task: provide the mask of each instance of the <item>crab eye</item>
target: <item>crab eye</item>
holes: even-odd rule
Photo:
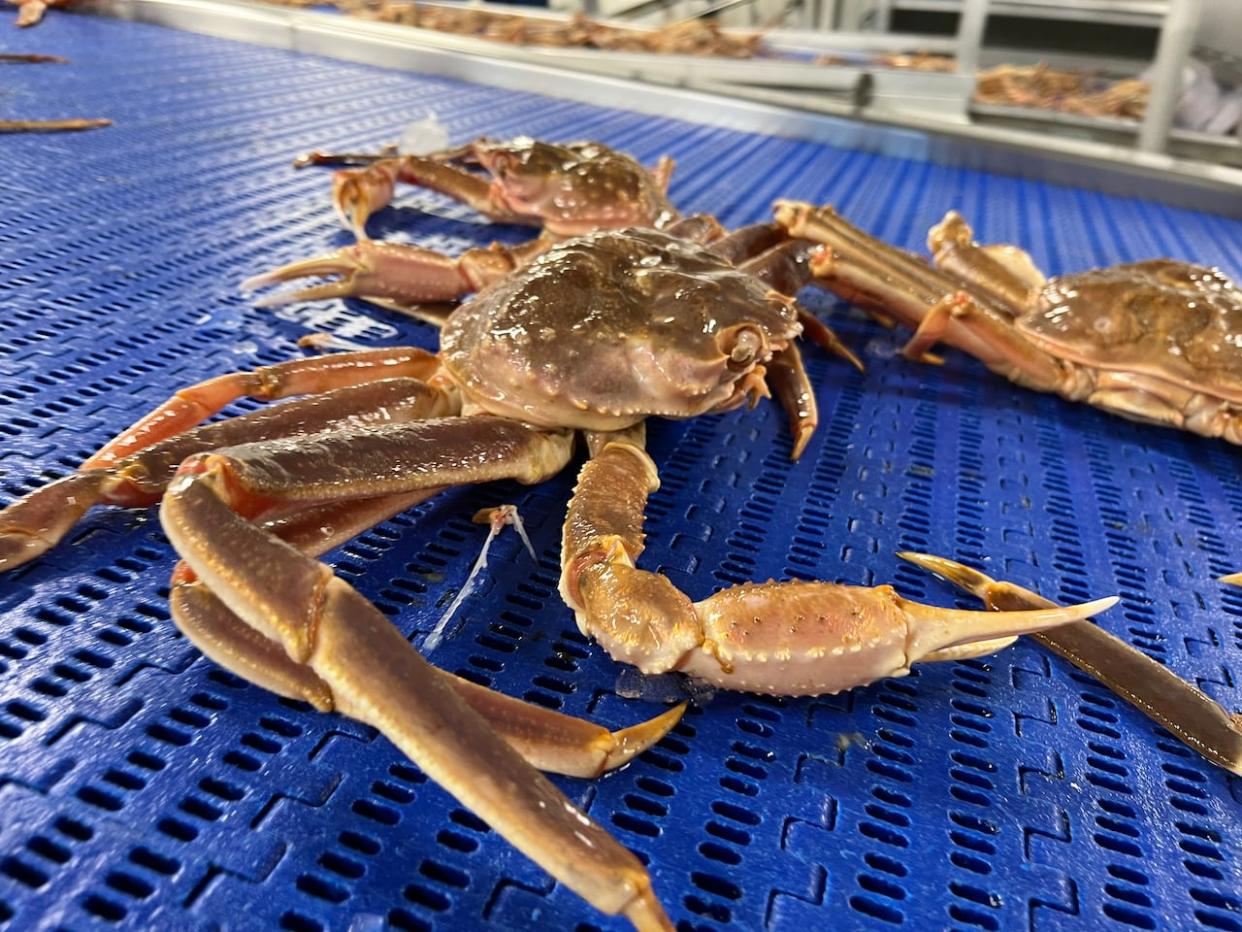
[[[748,368],[763,354],[766,345],[766,341],[762,332],[753,326],[742,325],[726,333],[722,341],[722,350],[728,357],[728,366],[731,370],[738,371]]]

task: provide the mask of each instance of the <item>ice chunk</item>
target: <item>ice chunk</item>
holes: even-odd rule
[[[403,132],[398,143],[398,152],[402,155],[427,155],[447,149],[449,145],[449,136],[447,130],[438,120],[434,112],[429,111],[426,117],[408,125]]]

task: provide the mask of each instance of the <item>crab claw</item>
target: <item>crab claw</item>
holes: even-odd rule
[[[1007,646],[1018,636],[1088,618],[1113,606],[1116,596],[1064,608],[1006,612],[967,611],[929,606],[900,597],[890,586],[867,588],[812,582],[789,582],[738,586],[693,605],[703,634],[702,647],[691,651],[679,668],[724,688],[788,695],[833,693],[864,685],[885,677],[906,675],[915,663],[962,659],[986,655]]]
[[[309,277],[340,276],[337,280],[267,296],[256,302],[259,307],[273,307],[295,302],[350,297],[387,300],[403,304],[450,301],[476,289],[480,283],[472,256],[453,259],[420,247],[364,240],[333,253],[292,263],[246,279],[240,286],[243,291],[250,291],[267,285]],[[472,250],[471,253],[486,253],[490,250]],[[502,261],[507,272],[512,266]]]
[[[354,231],[359,240],[365,240],[367,236],[365,226],[370,215],[388,205],[393,197],[395,186],[400,169],[400,161],[387,158],[361,169],[344,169],[334,172],[332,198],[334,208],[343,225]]]
[[[912,664],[980,656],[1002,648],[1018,636],[1081,620],[1114,606],[1115,596],[1071,607],[1016,611],[980,612],[933,607],[904,599],[890,585],[867,588],[822,582],[789,581],[738,585],[694,603],[662,575],[638,569],[634,563],[642,548],[642,514],[649,494],[658,487],[658,476],[650,457],[630,441],[611,441],[596,453],[581,470],[563,531],[561,593],[576,615],[580,630],[597,640],[615,659],[635,665],[646,674],[678,670],[726,689],[786,696],[831,694],[909,672]]]

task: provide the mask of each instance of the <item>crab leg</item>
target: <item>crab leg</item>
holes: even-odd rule
[[[581,631],[597,639],[612,656],[650,673],[680,670],[724,688],[779,695],[811,695],[839,692],[885,677],[905,675],[914,662],[947,658],[945,650],[958,648],[956,656],[974,656],[998,648],[1013,637],[1083,619],[1114,605],[1116,597],[1067,608],[1006,612],[968,612],[922,605],[902,598],[890,587],[865,588],[818,582],[748,584],[727,589],[695,604],[663,577],[634,567],[642,546],[642,519],[648,494],[658,486],[656,468],[644,451],[629,442],[612,442],[582,468],[565,524],[561,592],[576,614]]]
[[[494,729],[536,769],[590,779],[624,764],[660,740],[682,718],[684,704],[646,722],[612,733],[597,725],[512,698],[433,668]],[[170,603],[174,621],[191,642],[217,664],[269,691],[306,702],[323,712],[332,711],[332,691],[309,666],[295,662],[277,642],[270,640],[238,618],[201,582],[194,581],[184,563],[174,571]],[[382,521],[442,491],[435,487],[376,499],[339,502],[299,510],[282,519],[265,522],[262,527],[309,556],[318,557]]]
[[[334,707],[377,728],[443,787],[554,876],[607,914],[623,913],[642,929],[671,929],[640,862],[572,804],[497,735],[371,604],[319,562],[245,520],[244,515],[273,501],[318,501],[345,496],[367,497],[507,477],[534,483],[558,471],[570,457],[572,434],[548,433],[505,419],[480,417],[446,419],[355,434],[324,434],[307,441],[279,441],[240,447],[187,460],[164,498],[160,518],[171,541],[201,581],[237,616],[284,648],[291,661],[308,666],[330,691]]]
[[[664,228],[668,234],[700,244],[720,242],[724,232],[720,224],[715,217],[705,214],[694,214],[689,216],[677,219]]]
[[[800,353],[795,343],[790,343],[785,349],[774,355],[767,365],[766,378],[776,398],[788,416],[793,442],[791,459],[795,461],[799,459],[818,424],[818,409],[813,388],[805,371]]]
[[[782,201],[777,208],[778,219],[794,235],[825,244],[829,249],[813,254],[808,263],[816,281],[853,303],[894,315],[917,333],[907,350],[910,355],[924,355],[936,336],[976,357],[992,370],[1028,387],[1077,399],[1087,389],[1077,369],[1063,365],[1028,341],[1001,311],[959,291],[959,283],[937,271],[917,257],[878,241],[842,220],[831,208],[816,208]]]
[[[672,175],[675,169],[676,161],[671,157],[663,154],[658,160],[657,165],[651,171],[652,176],[655,180],[661,191],[667,194]]]
[[[112,125],[112,120],[105,118],[68,118],[66,119],[29,120],[0,120],[0,133],[19,133],[32,132],[36,133],[53,132],[79,131],[106,127]]]
[[[792,236],[821,244],[853,263],[866,269],[891,287],[910,295],[922,303],[930,303],[957,289],[957,284],[917,256],[872,237],[843,219],[830,206],[818,207],[792,201],[778,201],[774,209],[777,222],[786,228]]]
[[[545,235],[512,247],[496,243],[486,248],[472,248],[455,259],[418,246],[365,240],[336,252],[288,264],[271,271],[250,277],[240,284],[246,292],[267,285],[306,277],[338,275],[337,280],[296,290],[276,293],[257,300],[256,306],[271,307],[302,301],[357,297],[400,311],[421,304],[454,301],[504,277],[553,245],[555,238]]]
[[[780,244],[788,238],[788,232],[778,223],[762,223],[738,228],[711,245],[711,251],[732,263],[738,264]]]
[[[436,355],[417,348],[386,348],[291,360],[251,370],[225,374],[179,390],[168,400],[124,431],[81,465],[85,469],[110,465],[161,440],[167,439],[208,418],[242,397],[273,400],[398,377],[411,377],[425,381],[434,375],[439,365]]]
[[[929,230],[928,245],[937,268],[961,282],[974,293],[981,293],[1007,309],[1020,309],[1025,307],[1032,292],[1043,286],[1047,280],[1025,251],[1012,246],[980,246],[974,242],[971,228],[957,211],[949,211],[941,223]]]
[[[792,240],[780,244],[740,264],[739,269],[771,285],[775,291],[791,299],[813,278],[810,263],[816,247],[806,242]],[[861,361],[839,338],[829,326],[798,305],[799,321],[803,324],[804,335],[823,350],[844,359],[861,372],[866,370]]]
[[[15,568],[48,552],[96,503],[142,508],[157,503],[178,464],[189,455],[239,443],[305,434],[335,428],[416,420],[456,411],[457,398],[411,379],[388,379],[282,403],[234,418],[202,426],[153,443],[138,452],[104,466],[87,468],[44,486],[0,510],[0,572]]]
[[[1238,573],[1232,574],[1220,578],[1220,582],[1238,586],[1242,586],[1242,572]]]
[[[385,159],[361,169],[343,169],[333,174],[333,203],[337,213],[346,227],[354,229],[360,239],[365,237],[365,225],[371,214],[387,205],[398,182],[423,187],[446,195],[465,204],[494,221],[538,225],[538,221],[518,214],[506,205],[495,187],[486,179],[434,158],[407,155],[392,159]]]
[[[1242,776],[1242,716],[1232,715],[1201,691],[1177,676],[1166,667],[1090,622],[1085,621],[1032,635],[1037,641],[1097,680],[1215,764]],[[1009,582],[995,580],[980,572],[955,561],[926,554],[904,552],[897,555],[939,576],[981,599],[990,610],[1046,608],[1056,604],[1033,592]]]

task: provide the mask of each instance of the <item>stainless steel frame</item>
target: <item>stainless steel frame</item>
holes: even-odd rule
[[[565,57],[530,54],[534,50],[329,14],[224,0],[98,0],[94,8],[109,15],[254,43],[387,67],[404,69],[758,133],[808,139],[901,157],[926,159],[1134,195],[1242,218],[1242,171],[1089,140],[1065,139],[986,126],[946,124],[943,112],[927,117],[885,108],[882,96],[865,106],[849,93],[809,95],[788,90],[775,83],[748,89],[752,99],[742,99],[737,85],[682,59],[660,73],[639,67],[631,74],[577,74],[572,82],[564,80]]]

